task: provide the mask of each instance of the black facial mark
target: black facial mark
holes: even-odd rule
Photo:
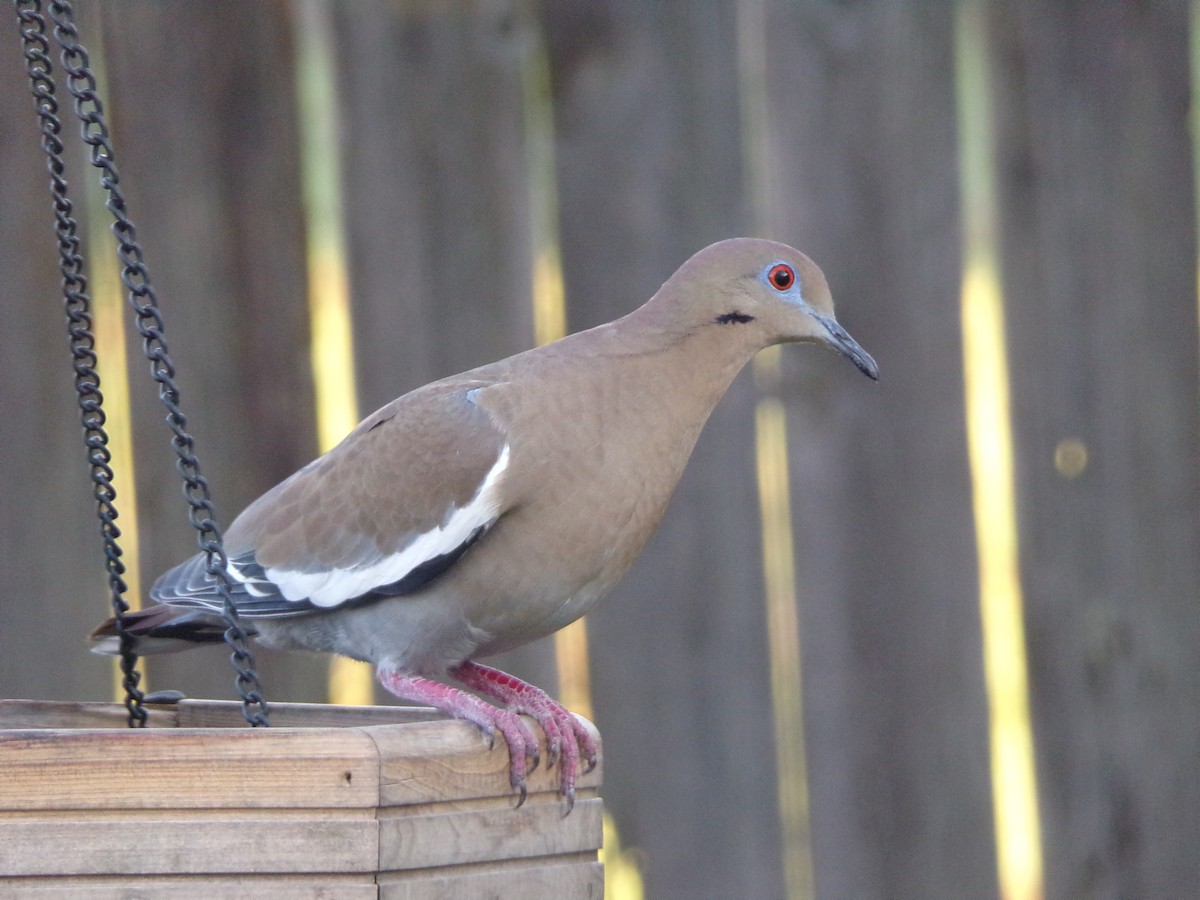
[[[719,315],[715,318],[715,322],[719,324],[744,324],[753,321],[754,317],[735,310],[733,311]]]

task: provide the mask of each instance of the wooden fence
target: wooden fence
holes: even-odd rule
[[[1200,413],[1189,8],[1186,3],[912,2],[355,2],[330,6],[359,397],[364,412],[425,381],[529,347],[535,227],[552,197],[571,331],[618,316],[644,300],[692,251],[723,237],[757,231],[805,249],[827,272],[843,323],[881,364],[875,388],[828,354],[787,347],[776,379],[741,378],[711,419],[662,529],[623,586],[589,617],[592,694],[606,753],[604,797],[627,847],[637,848],[649,897],[773,897],[804,890],[795,862],[809,858],[821,897],[1016,897],[1026,883],[998,873],[980,601],[980,568],[963,378],[963,214],[959,163],[964,110],[981,111],[990,126],[993,242],[1003,289],[1020,566],[1045,897],[1184,897],[1200,883]],[[283,2],[109,2],[79,4],[86,42],[104,66],[119,169],[163,308],[192,429],[223,520],[316,454],[296,93],[296,5]],[[85,652],[82,636],[105,611],[103,576],[65,350],[46,183],[11,10],[0,54],[0,697],[108,699],[110,666]],[[755,455],[755,408],[768,395],[786,410],[796,596],[799,610],[809,846],[781,832]],[[158,408],[133,342],[129,351],[142,583],[193,550]],[[200,697],[229,698],[232,677],[220,654],[200,652],[150,662],[150,683]],[[273,700],[323,700],[325,661],[261,653],[261,672]],[[549,73],[553,172],[530,164],[537,73]],[[506,659],[518,673],[553,687],[552,647],[545,643]],[[963,60],[984,60],[985,92],[963,95]],[[92,177],[73,150],[72,185]]]

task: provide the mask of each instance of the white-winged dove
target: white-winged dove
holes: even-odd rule
[[[429,705],[502,735],[510,750],[510,781],[524,799],[527,760],[537,764],[537,742],[518,714],[533,716],[546,733],[550,766],[560,759],[560,790],[571,803],[581,755],[594,764],[594,742],[571,714],[539,688],[473,661],[552,633],[580,617],[625,574],[659,522],[705,421],[740,369],[763,347],[796,340],[829,344],[875,380],[877,365],[837,322],[824,275],[810,259],[785,244],[733,238],[694,254],[644,306],[613,322],[416,389],[371,414],[334,448],[253,502],[229,527],[225,540],[235,605],[247,628],[269,647],[332,652],[372,663],[383,686],[400,699]],[[139,653],[169,650],[221,639],[220,600],[200,554],[159,577],[150,594],[157,604],[127,617]],[[449,677],[499,702],[500,707],[436,680]],[[96,631],[110,653],[115,647],[112,619]]]

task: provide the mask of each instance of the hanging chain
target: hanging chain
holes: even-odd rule
[[[117,239],[122,281],[135,314],[135,325],[143,340],[143,350],[150,363],[152,377],[159,384],[159,397],[167,410],[167,423],[173,435],[171,442],[183,480],[183,492],[189,507],[189,521],[196,530],[198,543],[206,557],[205,569],[222,599],[222,614],[228,626],[224,638],[231,651],[231,664],[236,673],[235,685],[242,700],[244,718],[253,726],[269,725],[267,704],[232,600],[228,564],[207,481],[203,478],[183,413],[173,367],[163,333],[163,321],[132,221],[128,217],[115,163],[115,158],[86,50],[80,45],[70,2],[55,0],[48,5],[56,40],[62,51],[63,66],[68,75],[67,86],[74,99],[74,110],[82,125],[82,138],[91,148],[91,163],[101,170],[101,184],[108,196],[106,206],[114,218],[113,231]],[[23,9],[22,23],[33,17],[41,21],[39,0],[16,0]],[[48,59],[44,79],[49,82]]]
[[[151,365],[151,374],[159,386],[159,396],[167,411],[167,423],[173,435],[171,442],[177,456],[177,467],[184,480],[183,492],[189,507],[189,521],[196,530],[198,543],[206,558],[205,569],[222,599],[222,614],[228,626],[224,638],[231,651],[231,664],[236,673],[235,686],[242,700],[244,717],[250,725],[268,725],[268,707],[232,599],[226,556],[207,481],[203,478],[194,450],[194,443],[179,405],[180,395],[174,380],[175,372],[163,334],[164,325],[133,223],[127,215],[124,197],[120,190],[114,154],[87,54],[80,43],[69,1],[55,0],[49,4],[49,14],[55,25],[54,36],[62,51],[63,66],[68,75],[67,86],[74,99],[75,112],[81,123],[83,140],[91,147],[91,163],[102,171],[100,183],[109,196],[106,206],[115,219],[112,228],[118,243],[118,258],[122,265],[121,278],[136,316],[135,325],[143,340],[143,351]]]
[[[132,639],[125,629],[125,615],[130,609],[124,598],[126,590],[115,503],[116,495],[103,407],[87,289],[72,203],[68,198],[62,155],[61,129],[44,22],[35,3],[19,0],[17,6],[27,71],[40,124],[41,142],[49,169],[64,300],[77,395],[101,533],[112,608],[118,627],[121,671],[129,727],[145,727],[147,718]]]

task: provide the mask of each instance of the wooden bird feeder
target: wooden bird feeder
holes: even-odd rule
[[[125,708],[116,704],[0,700],[0,896],[8,898],[67,896],[91,899],[125,897],[211,898],[216,897],[423,900],[484,897],[556,898],[602,897],[600,769],[581,777],[574,810],[565,817],[556,770],[542,765],[530,776],[528,801],[518,809],[507,779],[508,761],[502,745],[491,751],[476,727],[423,709],[273,704],[271,729],[247,729],[237,702],[197,701],[148,705],[150,729],[128,729]]]

